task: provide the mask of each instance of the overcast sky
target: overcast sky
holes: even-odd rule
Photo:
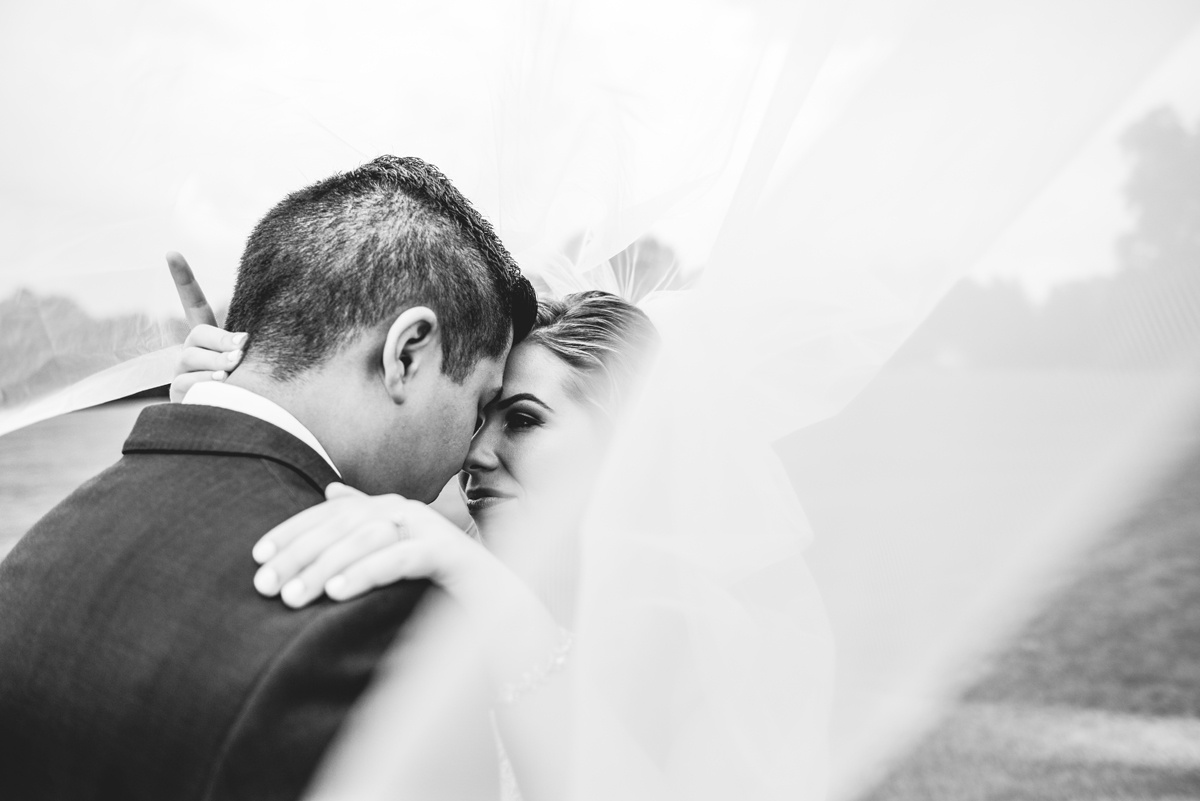
[[[577,192],[548,210],[538,204],[582,137],[594,151],[638,156],[571,166],[595,198],[627,206],[690,178],[713,180],[738,133],[718,111],[744,99],[753,113],[754,87],[772,67],[770,42],[739,3],[664,1],[644,10],[637,3],[610,3],[603,14],[574,20],[570,54],[546,52],[558,24],[553,4],[533,22],[514,13],[515,3],[261,3],[41,2],[18,0],[0,8],[0,103],[6,119],[0,139],[0,297],[22,287],[71,295],[99,315],[135,309],[174,309],[175,300],[161,260],[166,249],[178,249],[191,259],[214,300],[227,299],[243,240],[256,219],[286,192],[385,152],[421,155],[438,164],[496,220],[516,252],[549,230],[558,237],[598,212]],[[1157,104],[1172,103],[1192,122],[1200,115],[1200,35],[1192,35],[1090,143],[975,270],[976,276],[1011,276],[1037,295],[1059,281],[1113,269],[1112,241],[1128,223],[1119,190],[1127,166],[1115,143],[1122,129]],[[874,22],[834,52],[809,103],[808,127],[794,132],[781,160],[792,158],[889,51],[891,35],[906,22],[876,13]],[[525,109],[497,106],[512,65],[536,75],[537,59],[551,57],[558,72],[546,78],[548,93],[572,85],[596,87],[518,119]],[[703,253],[703,226],[666,223],[661,229],[687,257]],[[505,168],[525,156],[550,165],[539,173]],[[618,124],[606,125],[605,104],[625,103]],[[919,7],[924,0],[874,4],[875,9]],[[522,154],[521,132],[538,132]],[[767,60],[752,59],[766,41]]]
[[[97,313],[175,305],[161,260],[166,249],[187,254],[215,298],[228,297],[241,246],[253,223],[285,193],[384,153],[421,156],[439,166],[499,224],[511,249],[520,250],[539,213],[565,229],[565,216],[585,221],[591,210],[557,196],[557,208],[543,209],[559,163],[574,151],[637,154],[618,163],[573,165],[576,182],[590,180],[602,201],[618,191],[629,199],[677,181],[680,169],[713,171],[719,164],[688,163],[685,127],[717,142],[730,137],[725,120],[697,118],[693,111],[716,98],[744,95],[756,61],[741,51],[758,38],[753,18],[735,5],[707,0],[665,0],[644,11],[631,2],[581,5],[568,20],[555,3],[358,0],[344,3],[136,2],[93,3],[16,0],[0,7],[0,104],[7,120],[0,133],[0,297],[21,286],[72,295]],[[536,109],[496,100],[514,94],[510,82],[529,75],[545,84],[531,86],[551,99]],[[676,133],[656,140],[629,126],[630,120]],[[652,108],[637,108],[631,85],[657,100]],[[572,30],[567,52],[555,52],[565,28]],[[626,104],[622,115],[606,113],[613,102]]]
[[[1057,283],[1114,272],[1118,267],[1113,240],[1133,225],[1121,188],[1129,173],[1130,161],[1118,143],[1123,131],[1153,110],[1164,105],[1175,108],[1190,129],[1200,125],[1200,28],[1174,50],[1104,126],[1093,135],[1072,162],[1011,227],[989,255],[974,268],[972,275],[985,282],[1001,278],[1018,281],[1032,297],[1042,300]]]

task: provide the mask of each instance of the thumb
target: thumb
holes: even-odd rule
[[[365,497],[366,494],[350,486],[340,482],[332,482],[326,487],[325,494],[327,500],[333,500],[338,498],[353,497]]]

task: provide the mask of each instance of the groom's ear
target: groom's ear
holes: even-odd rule
[[[382,369],[384,384],[388,393],[396,403],[403,403],[410,396],[413,381],[420,375],[441,370],[440,332],[437,315],[427,307],[419,306],[404,310],[388,328],[382,355]]]

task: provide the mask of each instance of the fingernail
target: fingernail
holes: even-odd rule
[[[272,596],[278,591],[279,578],[273,569],[269,568],[262,568],[255,574],[254,583],[256,589],[263,595]]]
[[[217,371],[212,374],[212,380],[217,381],[223,381],[229,374],[225,371]]]
[[[326,583],[325,588],[326,594],[331,598],[335,600],[340,599],[343,595],[347,582],[344,576],[339,575],[332,578]]]
[[[227,355],[228,360],[231,364],[239,361],[243,354],[242,350],[237,350],[229,353]]]
[[[297,578],[288,582],[283,588],[281,596],[285,603],[291,606],[300,606],[304,601],[305,586],[301,579]]]
[[[259,564],[263,564],[274,556],[278,550],[276,546],[271,540],[260,540],[254,547],[252,551],[252,556]]]
[[[234,334],[232,338],[234,345],[240,348],[244,343],[248,337],[248,334],[244,332]]]

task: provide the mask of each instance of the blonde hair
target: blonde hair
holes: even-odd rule
[[[631,303],[616,295],[601,291],[586,291],[551,300],[540,300],[533,328],[525,341],[543,346],[573,369],[578,376],[572,388],[579,399],[592,404],[608,416],[615,416],[623,406],[659,342],[658,332],[645,313]]]

